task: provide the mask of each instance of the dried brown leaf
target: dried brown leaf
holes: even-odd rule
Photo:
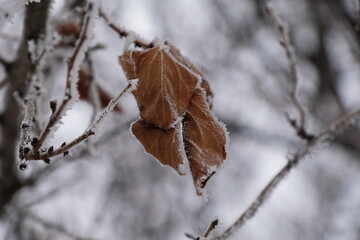
[[[164,129],[170,129],[179,118],[184,115],[200,77],[183,64],[181,62],[180,55],[173,56],[169,50],[164,47],[156,47],[148,50],[142,51],[140,57],[138,52],[127,52],[121,57],[120,61],[129,80],[135,78],[139,79],[138,88],[132,92],[136,99],[140,111],[140,115],[143,120],[158,126]]]
[[[79,34],[80,32],[80,28],[79,24],[74,21],[70,21],[68,22],[63,22],[58,24],[56,28],[56,30],[60,35],[65,36],[74,36]]]
[[[83,66],[79,69],[78,73],[79,79],[77,89],[79,93],[79,99],[91,103],[91,100],[89,95],[90,93],[90,88],[92,83],[92,79],[89,73],[86,68]],[[112,99],[106,91],[104,90],[99,86],[95,86],[95,90],[96,90],[98,94],[101,107],[105,108],[111,100]],[[113,110],[118,113],[122,111],[120,107],[117,104]]]
[[[179,49],[172,45],[171,46],[168,42],[170,52],[180,63],[184,65],[190,70],[196,74],[200,76],[201,76],[202,79],[205,79],[205,75],[193,64],[186,58],[181,54]]]
[[[132,124],[131,129],[133,133],[143,146],[145,150],[159,160],[163,165],[167,165],[175,169],[180,175],[185,174],[181,171],[180,167],[183,163],[184,154],[184,150],[181,133],[180,126],[181,123],[177,124],[177,127],[168,130],[164,130],[155,126],[148,124],[141,120],[138,120]]]
[[[226,157],[225,145],[227,140],[225,128],[213,116],[206,100],[205,92],[201,89],[197,89],[192,98],[188,109],[184,119],[184,143],[190,167],[193,177],[197,193],[197,194],[201,195],[202,191],[210,177],[215,173],[217,169],[225,159]]]
[[[122,67],[127,78],[127,79],[131,80],[137,78],[136,73],[136,63],[141,55],[142,53],[142,51],[126,51],[123,55],[119,57],[119,62]]]

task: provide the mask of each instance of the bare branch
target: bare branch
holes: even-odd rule
[[[101,10],[99,10],[99,16],[104,19],[105,23],[118,34],[120,38],[128,37],[130,34],[130,32],[120,28],[110,21],[107,15]],[[141,47],[146,49],[147,48],[151,48],[153,47],[153,43],[147,43],[140,39],[135,39],[134,42],[135,46]]]
[[[279,171],[263,189],[257,197],[235,222],[233,225],[232,225],[219,236],[213,239],[216,240],[224,240],[231,236],[234,232],[244,226],[245,223],[252,218],[253,218],[261,206],[268,200],[275,189],[282,180],[289,174],[292,169],[298,165],[301,160],[310,153],[316,147],[322,143],[332,138],[342,130],[346,128],[350,124],[354,121],[360,118],[360,110],[355,112],[344,116],[340,118],[332,124],[326,129],[317,136],[310,141],[301,149],[296,152],[293,156],[288,159],[288,163]]]
[[[219,221],[216,217],[216,219],[212,221],[207,229],[203,235],[203,237],[202,239],[199,235],[199,237],[196,237],[191,234],[187,233],[185,233],[185,236],[189,238],[194,240],[207,239],[210,235],[215,229],[219,223]]]
[[[21,107],[21,99],[16,92],[14,96],[19,105],[20,109],[24,111],[24,117],[21,123],[20,138],[19,151],[19,155],[20,159],[24,159],[24,152],[28,152],[26,146],[31,140],[30,134],[35,117],[36,107],[36,101],[40,95],[40,87],[41,83],[39,81],[39,72],[42,70],[40,62],[42,61],[47,52],[46,46],[39,55],[34,61],[30,63],[30,68],[28,76],[27,82],[30,82],[28,93],[26,97],[23,102],[23,104]]]
[[[130,82],[119,95],[110,101],[108,105],[98,117],[91,126],[89,130],[85,131],[82,135],[78,137],[74,140],[67,144],[66,143],[62,145],[57,149],[50,148],[47,152],[42,153],[41,151],[35,151],[35,148],[27,153],[23,154],[26,160],[42,160],[49,164],[50,158],[62,154],[67,155],[68,151],[73,147],[77,145],[87,139],[91,136],[95,134],[96,129],[107,116],[109,113],[116,105],[120,99],[132,86]],[[31,143],[39,147],[37,138],[34,144],[34,138]],[[25,164],[22,168],[26,168]]]
[[[266,7],[267,12],[271,18],[274,24],[277,28],[281,38],[280,45],[284,48],[287,58],[289,62],[290,73],[292,80],[292,89],[290,93],[290,98],[294,105],[297,109],[299,113],[300,119],[299,128],[305,130],[306,119],[305,118],[305,107],[301,103],[298,97],[299,85],[299,76],[296,57],[295,51],[292,45],[290,40],[288,27],[282,20],[278,15],[274,9],[272,0],[268,0]]]
[[[95,131],[96,129],[102,122],[111,110],[115,109],[114,108],[117,104],[119,100],[128,90],[132,88],[133,84],[131,83],[129,83],[120,94],[111,100],[108,104],[108,105],[94,122],[91,127],[90,126],[91,131]]]
[[[72,98],[71,91],[72,86],[71,79],[73,72],[77,72],[77,69],[74,69],[74,64],[77,59],[79,55],[80,50],[85,47],[84,44],[87,38],[88,30],[90,20],[90,12],[92,9],[93,5],[90,3],[88,6],[87,10],[80,35],[72,54],[68,60],[68,65],[66,82],[66,86],[65,90],[64,97],[58,108],[54,111],[50,117],[46,126],[40,135],[38,139],[38,143],[35,147],[36,152],[47,138],[50,133],[52,128],[60,119],[62,115],[68,104]]]

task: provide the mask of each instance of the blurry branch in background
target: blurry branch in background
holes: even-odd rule
[[[273,1],[269,0],[266,5],[265,9],[268,14],[276,27],[277,27],[279,34],[281,38],[280,45],[284,48],[287,58],[289,62],[290,75],[292,82],[292,88],[290,94],[290,98],[294,105],[298,109],[300,119],[298,124],[297,120],[292,119],[288,116],[289,123],[294,127],[299,137],[309,142],[313,137],[312,135],[308,134],[305,128],[306,126],[306,112],[305,108],[300,101],[298,96],[299,86],[299,82],[300,82],[296,56],[295,51],[290,41],[288,26],[282,20],[275,11],[273,5]]]
[[[270,181],[263,189],[253,202],[246,209],[236,221],[219,236],[214,238],[214,240],[223,240],[227,239],[237,230],[244,226],[246,222],[255,216],[261,206],[268,200],[275,189],[279,184],[291,171],[295,167],[320,144],[333,138],[352,123],[360,118],[360,110],[354,112],[341,117],[332,124],[326,129],[318,134],[317,136],[309,135],[305,130],[305,111],[297,96],[298,88],[298,72],[296,64],[295,52],[291,46],[287,29],[284,24],[271,6],[272,1],[270,0],[265,8],[277,27],[282,39],[281,44],[285,51],[290,64],[289,64],[291,76],[293,79],[293,88],[291,94],[291,99],[298,110],[300,115],[300,125],[298,125],[296,121],[287,116],[290,123],[295,129],[298,136],[307,141],[305,146],[289,157],[287,163]]]
[[[304,147],[288,158],[288,163],[274,176],[257,197],[243,213],[236,221],[233,225],[228,228],[225,232],[213,240],[224,240],[231,236],[234,232],[244,226],[245,223],[252,218],[253,218],[259,209],[270,197],[274,190],[283,179],[289,174],[292,169],[298,165],[301,160],[302,160],[308,155],[317,147],[322,143],[332,138],[341,131],[345,129],[350,124],[360,118],[360,110],[355,112],[344,116],[340,118],[332,124],[326,129],[307,143]]]

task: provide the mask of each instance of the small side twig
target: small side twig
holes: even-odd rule
[[[220,220],[216,219],[212,221],[209,226],[207,230],[204,234],[203,236],[206,238],[212,233],[210,232],[213,232],[219,223],[219,221]]]
[[[111,110],[112,111],[117,104],[119,100],[127,91],[133,87],[133,83],[129,83],[123,90],[123,91],[118,94],[118,96],[117,96],[110,101],[107,106],[94,122],[90,128],[91,131],[95,131],[97,128],[102,122],[108,114]]]
[[[68,151],[75,146],[87,139],[91,136],[95,134],[95,131],[109,113],[116,105],[120,99],[133,85],[132,83],[129,83],[119,95],[110,101],[108,105],[103,111],[97,118],[87,131],[86,131],[81,135],[74,140],[69,143],[64,143],[58,149],[49,148],[49,150],[45,152],[38,151],[34,152],[35,151],[30,151],[24,155],[27,160],[42,160],[49,164],[50,158],[62,154],[67,155]],[[35,145],[38,145],[38,140],[35,140]],[[24,166],[19,166],[22,168],[26,168],[25,164]]]
[[[301,128],[296,120],[291,118],[288,113],[287,115],[286,113],[286,117],[289,123],[295,130],[298,137],[306,141],[311,141],[315,136],[313,134],[309,134],[309,133],[304,130],[306,129]]]
[[[219,223],[219,221],[216,217],[216,219],[212,221],[207,229],[203,235],[203,238],[199,237],[196,237],[191,234],[187,233],[185,233],[185,236],[191,239],[196,240],[205,239],[209,237],[210,235],[215,229]]]
[[[53,112],[48,121],[44,129],[38,138],[38,143],[35,150],[38,150],[47,138],[51,131],[54,125],[58,122],[71,99],[72,99],[72,88],[75,84],[72,84],[72,76],[77,73],[77,69],[74,69],[74,65],[77,60],[78,62],[79,54],[80,50],[88,46],[84,46],[85,40],[87,40],[88,29],[90,21],[90,12],[92,9],[93,5],[88,3],[87,13],[85,17],[80,35],[72,54],[68,60],[67,74],[66,81],[66,86],[65,90],[64,97],[58,108]]]
[[[263,189],[260,193],[250,205],[234,223],[219,236],[213,239],[216,240],[224,240],[231,236],[234,232],[244,226],[246,222],[255,216],[259,209],[270,197],[275,189],[284,178],[289,174],[291,170],[295,167],[316,147],[322,143],[332,138],[340,131],[347,127],[351,123],[356,120],[360,118],[360,110],[355,112],[344,116],[340,118],[306,144],[304,147],[299,150],[290,158],[289,158],[287,163],[270,181]]]
[[[30,84],[28,94],[23,101],[16,91],[13,96],[18,105],[20,109],[24,114],[23,119],[21,123],[20,137],[19,152],[19,156],[22,161],[25,157],[24,156],[29,150],[27,146],[31,141],[30,133],[34,122],[36,110],[36,102],[40,95],[40,80],[39,73],[42,69],[42,65],[40,64],[43,60],[47,52],[47,48],[45,47],[38,56],[33,56],[37,58],[33,61],[31,63],[28,75],[27,80]]]
[[[295,51],[291,43],[289,35],[289,31],[287,26],[277,14],[274,9],[272,0],[268,0],[265,8],[268,14],[272,20],[278,31],[281,38],[280,43],[283,48],[284,48],[289,64],[290,71],[290,75],[292,79],[292,88],[290,93],[290,97],[292,102],[298,111],[299,113],[299,118],[300,118],[298,127],[305,132],[306,118],[305,119],[306,113],[305,108],[300,101],[298,96],[299,86],[299,82],[300,82],[297,63]]]
[[[105,23],[109,25],[108,26],[118,34],[120,38],[128,37],[130,34],[130,32],[123,29],[122,29],[110,21],[108,16],[104,13],[104,11],[100,9],[99,12],[99,16],[104,19]],[[141,47],[147,49],[147,48],[151,48],[153,47],[153,43],[147,43],[144,41],[139,39],[135,39],[134,42],[135,46]]]

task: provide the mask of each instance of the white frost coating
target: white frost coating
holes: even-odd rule
[[[168,52],[170,51],[165,49],[165,53],[172,59],[172,61],[179,65],[185,69],[199,80],[197,82],[195,88],[196,89],[200,88],[200,87],[202,80],[202,76],[196,73],[185,65],[177,60],[170,52]],[[166,45],[164,45],[167,47],[168,50],[170,48]]]
[[[178,169],[179,173],[180,173],[183,175],[188,174],[186,173],[190,172],[190,168],[188,163],[188,159],[186,153],[184,144],[183,139],[183,127],[181,122],[180,121],[177,125],[175,130],[176,132],[179,144],[179,147],[177,152],[182,160],[182,164],[179,164]]]
[[[206,175],[204,175],[195,183],[195,187],[198,192],[201,193],[201,194],[205,201],[207,201],[209,196],[206,190],[206,187],[202,188],[201,186],[204,181],[205,181],[210,177],[216,172],[218,171],[218,166],[216,166],[206,165],[207,169],[207,171]]]
[[[165,99],[169,106],[171,112],[172,118],[173,116],[176,120],[170,125],[170,128],[174,128],[177,124],[177,123],[181,122],[183,118],[181,117],[183,116],[179,116],[175,107],[175,104],[174,103],[168,94],[166,94],[165,97]]]
[[[135,74],[136,72],[136,63],[134,59],[133,60],[133,55],[134,51],[130,51],[130,56],[129,61],[131,62],[127,62],[132,66],[133,69],[132,69]]]
[[[130,31],[128,31],[128,34],[126,38],[125,39],[123,51],[124,54],[125,52],[125,51],[129,50],[132,45],[138,37],[137,36],[134,32]]]
[[[90,130],[94,132],[96,131],[107,116],[114,108],[118,102],[120,98],[137,87],[137,79],[133,79],[135,80],[130,81],[130,87],[129,85],[118,95],[110,101],[106,107],[102,112],[96,119],[92,125],[91,124]]]
[[[70,94],[74,100],[78,100],[79,96],[79,94],[77,90],[77,84],[79,79],[78,74],[79,69],[81,64],[84,60],[86,51],[89,49],[90,45],[91,42],[94,37],[93,28],[94,30],[94,24],[95,20],[98,15],[98,8],[95,2],[92,8],[87,14],[87,16],[89,20],[87,28],[83,28],[80,34],[80,38],[83,34],[85,34],[85,39],[80,48],[77,55],[74,60],[72,70],[71,68],[70,75],[70,84],[71,82],[70,90]],[[78,40],[77,45],[81,43]],[[87,32],[84,33],[86,30]]]
[[[31,57],[32,64],[35,64],[35,70],[32,74],[28,93],[26,97],[27,101],[23,103],[24,113],[24,117],[21,124],[21,128],[20,139],[21,139],[20,143],[20,147],[23,148],[30,143],[30,131],[33,124],[33,120],[36,116],[35,117],[36,111],[36,103],[39,99],[41,93],[41,89],[43,78],[43,68],[47,51],[46,52],[46,47],[44,41],[38,41],[37,46],[33,40],[28,42],[29,49],[29,53]]]
[[[29,40],[28,43],[28,51],[30,55],[31,61],[34,62],[35,62],[37,57],[36,50],[36,45],[34,40]]]
[[[161,49],[168,52],[170,49],[169,45],[166,45],[164,41],[156,37],[153,41],[154,47],[160,47],[160,49]]]
[[[136,90],[138,86],[139,80],[140,79],[132,79],[127,81],[131,84],[131,86],[128,91],[131,92]]]
[[[205,201],[209,200],[208,199],[208,194],[206,191],[206,185],[203,189],[200,184],[205,180],[214,172],[219,172],[226,161],[227,158],[223,160],[222,160],[220,164],[218,165],[207,165],[207,170],[208,168],[207,174],[203,176],[195,183],[195,187],[198,193],[199,192],[200,193],[204,200]],[[208,107],[207,107],[210,115],[221,129],[222,129],[225,135],[225,140],[226,140],[224,148],[225,150],[226,157],[229,157],[228,156],[228,146],[230,141],[229,134],[224,123],[218,120],[218,119],[214,114],[212,110]],[[206,97],[206,93],[204,89],[200,88],[199,88],[201,91],[204,97]],[[193,142],[192,143],[198,150],[200,154],[202,150]]]

